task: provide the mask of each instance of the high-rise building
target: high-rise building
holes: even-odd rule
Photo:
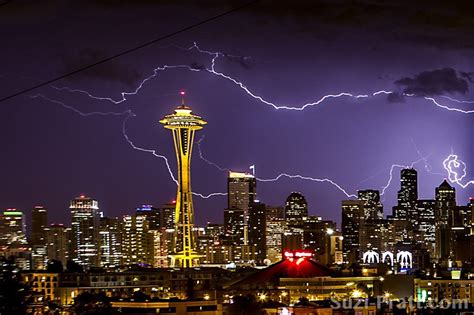
[[[399,220],[407,220],[407,224],[411,224],[412,227],[417,227],[419,217],[417,205],[418,194],[417,181],[417,171],[411,167],[406,169],[402,169],[400,175],[400,189],[398,192],[397,205],[393,209],[393,213],[395,218]]]
[[[122,229],[122,246],[123,262],[125,265],[140,264],[144,264],[153,265],[153,251],[150,249],[154,246],[150,237],[148,223],[146,215],[135,214],[133,215],[127,215],[123,216]]]
[[[471,225],[470,244],[471,262],[471,268],[474,264],[474,198],[470,198],[470,203],[469,203],[471,210]]]
[[[31,245],[35,246],[36,245],[44,245],[46,241],[45,229],[48,225],[47,209],[42,206],[36,206],[32,209],[31,218]]]
[[[71,230],[72,228],[72,253],[70,253],[72,259],[77,263],[85,267],[97,266],[99,262],[99,245],[100,241],[99,237],[100,215],[97,201],[83,195],[71,200],[70,209],[72,217]]]
[[[176,203],[174,200],[173,202],[162,205],[160,209],[160,227],[166,229],[175,229],[175,219]]]
[[[255,256],[257,264],[262,264],[266,257],[266,205],[257,201],[254,201],[249,210],[249,245],[255,247]]]
[[[61,262],[64,268],[66,264],[69,259],[69,249],[68,251],[69,244],[68,235],[71,235],[70,228],[66,228],[63,224],[51,224],[49,227],[45,228],[46,232],[46,246],[47,256],[49,260],[56,260]]]
[[[275,217],[270,221],[267,215],[266,226],[266,246],[267,250],[266,257],[271,263],[277,262],[283,259],[282,253],[283,245],[283,237],[287,228],[284,218]],[[268,214],[268,208],[267,211]]]
[[[256,181],[255,177],[251,174],[247,173],[235,172],[229,172],[227,186],[228,184],[228,209],[239,209],[243,211],[244,219],[244,245],[248,245],[248,231],[249,209],[256,199]]]
[[[285,218],[289,225],[295,225],[300,226],[303,222],[304,219],[308,217],[308,205],[305,198],[301,193],[297,192],[293,192],[286,198],[285,209]]]
[[[121,245],[122,243],[120,220],[117,218],[106,217],[102,217],[100,220],[100,267],[116,267],[120,265],[122,257]]]
[[[177,108],[173,114],[167,115],[160,121],[166,128],[172,130],[176,153],[178,168],[178,188],[176,201],[175,224],[175,251],[172,255],[171,266],[188,268],[199,264],[199,256],[196,250],[196,241],[193,233],[194,221],[194,211],[192,197],[190,170],[191,157],[195,131],[202,129],[207,122],[200,117],[193,114],[191,108],[185,105],[183,100],[183,104]]]
[[[448,225],[450,226],[451,234],[450,257],[458,266],[469,267],[471,264],[471,254],[465,249],[470,247],[470,237],[472,225],[471,226],[472,212],[472,204],[468,204],[466,205],[460,205],[455,207],[450,213]]]
[[[27,244],[26,233],[26,226],[24,213],[13,208],[9,208],[4,211],[2,216],[0,214],[0,246],[14,246],[23,245]]]
[[[205,234],[209,236],[214,240],[216,241],[222,238],[225,234],[225,229],[223,224],[209,223],[209,221],[206,225],[205,230]]]
[[[456,195],[455,188],[450,185],[445,179],[435,190],[435,198],[436,202],[435,215],[435,225],[436,237],[435,256],[439,262],[444,263],[449,259],[452,258],[452,236],[450,224],[450,216],[455,209],[456,205]]]
[[[435,232],[435,216],[436,200],[417,200],[417,212],[419,216],[417,228],[416,241],[420,242],[424,244],[427,251],[432,255],[434,254],[435,248],[436,233]]]
[[[245,218],[244,220],[245,215],[243,209],[236,208],[224,209],[224,229],[225,237],[232,243],[240,246],[244,245],[244,236]]]
[[[449,217],[451,212],[456,206],[456,193],[455,188],[450,185],[445,179],[435,190],[436,208],[436,212],[435,214],[438,221],[443,221],[441,222],[446,223],[449,221]]]
[[[285,209],[284,207],[276,206],[267,206],[266,209],[266,213],[267,221],[280,220],[284,220],[285,216]]]
[[[351,263],[355,262],[359,259],[360,251],[360,228],[365,222],[365,201],[361,200],[343,200],[342,203],[342,222],[341,220],[343,243],[343,251],[344,261]]]
[[[322,257],[327,258],[329,250],[330,242],[330,238],[336,231],[336,223],[331,221],[324,220],[320,217],[316,216],[310,216],[303,222],[303,243],[304,249],[309,250],[316,256],[320,262]],[[324,263],[328,263],[326,260]]]
[[[358,190],[358,200],[364,201],[364,215],[366,220],[375,220],[383,218],[383,206],[380,200],[380,194],[378,190],[366,189],[368,190]]]
[[[153,207],[152,205],[142,205],[141,207],[137,207],[136,210],[136,214],[143,215],[147,217],[149,228],[151,230],[159,230],[161,226],[161,209]]]

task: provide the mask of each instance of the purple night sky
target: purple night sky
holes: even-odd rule
[[[459,3],[446,7],[401,1],[396,4],[376,4],[372,1],[300,1],[294,5],[263,1],[249,7],[55,83],[56,87],[85,90],[96,96],[121,99],[121,92],[132,92],[158,67],[165,65],[183,65],[187,67],[162,71],[145,83],[136,95],[130,95],[120,104],[90,98],[83,93],[44,87],[1,103],[0,112],[1,169],[0,208],[15,207],[28,213],[35,204],[42,204],[50,210],[50,222],[70,223],[69,200],[82,193],[97,199],[106,216],[117,216],[129,213],[142,204],[160,205],[175,198],[176,186],[170,177],[163,159],[132,148],[122,133],[124,121],[128,137],[136,146],[153,150],[167,157],[174,173],[176,164],[171,134],[157,122],[181,103],[178,93],[182,88],[187,91],[187,104],[209,123],[197,135],[206,158],[222,167],[247,172],[250,165],[255,165],[258,178],[275,178],[279,173],[331,179],[350,193],[369,188],[380,189],[387,183],[392,164],[409,165],[423,157],[427,158],[415,165],[419,175],[419,197],[426,199],[434,197],[434,190],[448,175],[441,162],[452,152],[467,164],[467,173],[462,183],[474,180],[473,131],[474,115],[440,108],[423,96],[434,97],[440,104],[469,111],[474,109],[474,103],[456,103],[441,96],[474,101],[474,24],[470,15],[473,9]],[[193,24],[244,3],[239,1],[204,1],[199,6],[177,1],[134,1],[134,7],[103,1],[5,1],[0,7],[0,98]],[[340,201],[348,198],[331,184],[298,179],[282,178],[276,182],[258,182],[258,198],[268,205],[282,205],[290,191],[300,191],[307,197],[311,214],[340,222]],[[250,96],[242,88],[228,80],[203,70],[211,67],[212,56],[178,47],[191,47],[194,41],[202,49],[227,54],[217,59],[215,70],[237,79],[255,94],[272,103],[296,107],[319,100],[324,95],[345,92],[357,95],[385,90],[397,93],[356,99],[349,97],[332,98],[301,111],[277,109]],[[193,190],[200,193],[225,192],[227,174],[202,160],[196,143],[191,174]],[[221,222],[226,204],[225,195],[206,199],[194,197],[197,224]],[[390,214],[399,188],[399,168],[394,168],[393,181],[383,196],[386,215]],[[456,186],[458,203],[465,204],[474,193],[474,184],[465,187]],[[71,108],[84,113],[133,111],[134,115],[96,115],[82,116]],[[412,97],[402,96],[403,92],[417,95]]]

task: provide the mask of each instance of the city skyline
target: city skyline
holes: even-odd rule
[[[352,195],[362,189],[382,189],[388,182],[391,165],[416,165],[420,180],[420,198],[432,198],[432,188],[448,176],[442,162],[452,153],[466,163],[466,176],[460,181],[463,185],[473,179],[472,115],[472,104],[453,101],[470,102],[474,97],[471,85],[470,49],[458,45],[456,31],[438,23],[444,18],[416,19],[421,4],[375,5],[379,11],[352,8],[351,4],[336,5],[321,2],[318,11],[333,14],[352,11],[365,29],[355,27],[351,18],[341,24],[318,17],[307,21],[305,4],[288,4],[285,22],[280,22],[278,10],[268,3],[261,3],[127,56],[7,101],[0,111],[4,173],[0,208],[16,207],[24,210],[35,204],[47,204],[55,221],[66,221],[67,199],[82,193],[96,197],[106,212],[121,216],[141,203],[160,204],[174,199],[175,185],[162,158],[136,148],[156,151],[171,160],[174,155],[171,139],[157,124],[158,120],[180,102],[177,93],[183,88],[188,94],[187,103],[211,122],[198,138],[203,158],[221,167],[244,173],[253,165],[259,179],[275,179],[280,173],[332,180]],[[139,4],[132,10],[143,18],[135,21],[123,7],[111,4],[98,8],[93,4],[74,7],[75,17],[71,17],[70,8],[58,7],[48,23],[38,23],[37,14],[49,19],[49,8],[33,5],[20,13],[10,4],[1,8],[2,20],[15,36],[6,36],[1,78],[3,97],[55,74],[77,68],[154,37],[158,33],[208,14],[196,7],[177,4],[158,10],[164,19],[176,16],[166,27],[156,27],[155,4]],[[282,204],[288,191],[301,191],[308,201],[310,213],[323,215],[338,220],[334,213],[345,194],[328,182],[316,182],[306,179],[281,177],[277,182],[259,181],[259,199],[266,204]],[[226,173],[200,158],[196,142],[193,166],[195,192],[206,195],[213,192],[225,192]],[[198,222],[214,221],[226,202],[226,196],[216,196],[208,199],[194,198]],[[405,18],[405,27],[396,32],[373,24],[380,14],[390,27],[394,9]],[[362,97],[331,97],[303,110],[277,109],[266,103],[297,108],[342,92]],[[397,204],[396,185],[390,185],[382,197],[388,207]],[[454,183],[458,190],[458,203],[473,196],[473,184],[464,188]],[[450,15],[441,5],[431,5],[426,15]],[[217,73],[236,79],[262,100],[252,97],[240,86]],[[421,36],[427,28],[443,40],[433,41]],[[122,33],[103,25],[111,25],[129,25]],[[456,111],[440,107],[424,97],[432,98],[438,103]],[[398,181],[399,167],[394,167],[394,182]],[[213,52],[220,52],[212,69]],[[88,9],[97,9],[94,17],[88,15]],[[97,112],[113,112],[117,115],[98,115]],[[166,65],[182,67],[159,70]],[[466,12],[457,7],[455,13],[462,15]],[[83,16],[88,16],[89,23],[82,23]],[[176,175],[176,168],[171,162],[171,171]],[[362,2],[362,9],[373,6]],[[211,10],[223,9],[221,3]],[[128,116],[128,109],[136,116]]]
[[[324,314],[328,315],[471,314],[474,309],[474,1],[311,0],[127,1],[0,0],[0,239],[0,314],[124,314],[281,315]]]

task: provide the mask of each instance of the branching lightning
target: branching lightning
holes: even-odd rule
[[[216,168],[221,171],[230,171],[230,169],[222,167],[215,163],[205,158],[202,152],[201,144],[205,137],[204,134],[197,142],[199,157],[204,161],[210,165]]]
[[[338,184],[332,180],[327,178],[314,178],[297,174],[296,175],[292,175],[284,173],[282,173],[277,176],[273,178],[267,179],[260,178],[256,177],[257,181],[264,182],[273,182],[277,181],[281,178],[284,177],[292,179],[298,179],[307,180],[315,182],[325,183],[329,183],[334,186],[349,198],[354,197],[356,198],[357,196],[353,194],[348,193],[347,191]]]
[[[469,181],[462,183],[467,174],[467,168],[466,163],[458,158],[458,155],[451,153],[443,162],[444,167],[448,173],[448,178],[450,182],[458,184],[460,187],[465,188],[472,184],[474,184],[474,180]]]
[[[41,94],[37,94],[35,95],[30,95],[30,98],[35,99],[40,98],[51,103],[59,105],[80,115],[80,116],[87,117],[96,115],[105,116],[125,116],[125,117],[122,123],[122,133],[124,138],[129,145],[134,149],[141,152],[150,153],[156,157],[164,160],[169,174],[172,180],[178,185],[178,182],[174,175],[172,171],[167,157],[158,153],[153,149],[148,149],[137,146],[130,138],[126,131],[126,125],[129,119],[137,115],[131,111],[133,110],[126,110],[122,112],[100,112],[96,111],[92,112],[85,112],[81,111],[76,108],[66,104],[60,101],[52,99]],[[192,194],[208,200],[210,197],[227,195],[227,193],[216,192],[205,194],[194,192]]]
[[[30,98],[34,99],[39,98],[43,99],[44,100],[61,106],[78,114],[84,117],[93,116],[93,115],[110,116],[110,115],[115,116],[121,116],[126,115],[129,117],[134,115],[131,110],[127,110],[122,112],[96,112],[98,111],[92,112],[83,112],[75,108],[60,101],[54,100],[45,96],[41,94],[37,94],[35,95],[30,95]]]
[[[195,42],[190,48],[177,47],[182,50],[193,51],[210,56],[210,66],[194,66],[182,64],[174,65],[163,65],[155,68],[152,73],[141,81],[134,90],[120,92],[120,98],[97,96],[85,90],[66,87],[51,86],[54,90],[75,93],[80,93],[92,99],[109,102],[118,105],[127,101],[129,96],[137,95],[148,82],[157,77],[159,73],[175,69],[182,69],[194,72],[205,72],[228,81],[254,99],[277,110],[284,110],[303,111],[310,107],[317,106],[328,100],[343,97],[358,99],[364,99],[381,95],[388,95],[396,92],[393,91],[381,90],[366,94],[356,94],[345,92],[324,95],[318,99],[298,106],[280,105],[270,101],[255,93],[241,81],[216,69],[216,64],[219,58],[232,57],[245,58],[249,57],[234,56],[218,52],[213,52],[201,49]],[[165,161],[166,166],[171,178],[174,182],[178,183],[171,169],[167,158],[159,154],[155,150],[142,148],[135,145],[126,132],[126,124],[128,119],[136,115],[130,110],[122,112],[95,112],[85,113],[59,101],[53,100],[41,94],[37,94],[29,97],[40,98],[58,104],[83,116],[98,115],[125,115],[122,131],[125,139],[133,149],[151,154]],[[449,175],[450,180],[464,188],[473,183],[472,181],[462,185],[460,181],[465,177],[465,164],[454,155],[450,155],[454,160],[447,159],[443,164]],[[262,182],[274,182],[284,177],[292,179],[300,179],[331,184],[348,197],[357,197],[329,178],[315,178],[298,174],[281,173],[275,177],[266,179],[256,178]],[[420,159],[409,165],[403,165],[395,164],[391,166],[387,183],[381,188],[381,195],[383,195],[392,182],[394,169],[399,168],[413,167],[413,165],[423,161],[425,165],[425,169],[430,172],[432,168],[417,149]],[[466,114],[474,113],[474,110],[465,110],[441,104],[435,98],[424,96],[422,98],[430,102],[441,109]],[[204,157],[201,148],[203,137],[197,142],[200,158],[221,171],[229,171],[228,169],[220,166]],[[226,193],[217,192],[206,195],[198,193],[192,193],[202,198],[226,195]],[[474,101],[462,101],[446,96],[439,96],[453,102],[470,104]],[[461,176],[453,169],[461,166],[464,167]],[[407,97],[419,97],[412,94],[402,94]]]
[[[281,105],[274,103],[255,93],[241,81],[222,72],[216,70],[216,64],[219,57],[241,57],[226,54],[219,52],[213,52],[202,49],[195,42],[191,47],[186,48],[174,46],[182,50],[190,51],[194,50],[202,54],[208,55],[212,57],[210,61],[211,67],[195,67],[183,64],[177,65],[164,65],[153,69],[153,73],[141,81],[135,89],[128,92],[124,91],[120,93],[121,96],[118,100],[111,97],[106,97],[96,96],[87,91],[79,89],[74,89],[67,87],[62,87],[52,86],[52,88],[61,91],[65,90],[74,93],[81,93],[96,100],[108,101],[115,104],[120,104],[127,101],[127,96],[136,95],[144,86],[147,82],[157,77],[159,73],[173,69],[183,69],[195,72],[199,72],[204,71],[215,76],[225,79],[244,91],[248,95],[254,99],[264,104],[271,106],[277,110],[288,110],[303,111],[309,107],[316,106],[327,100],[342,97],[348,97],[357,99],[377,96],[382,94],[385,95],[396,93],[393,91],[381,90],[367,94],[355,94],[347,92],[342,92],[325,95],[316,100],[299,106]],[[449,111],[453,111],[465,114],[469,114],[474,113],[474,110],[463,110],[455,107],[451,107],[441,104],[435,99],[431,97],[425,97],[423,98],[430,101],[436,106]],[[474,103],[474,101],[462,101],[446,96],[440,96],[458,103]],[[409,94],[403,94],[404,96],[413,97],[417,97],[417,95]]]

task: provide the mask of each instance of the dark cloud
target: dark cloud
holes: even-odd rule
[[[142,77],[142,74],[118,61],[112,60],[96,66],[91,69],[86,70],[70,77],[72,79],[79,77],[86,77],[119,82],[129,86],[134,86],[137,81]],[[75,56],[67,55],[69,56],[62,56],[64,71],[66,73],[74,71],[83,67],[97,62],[107,58],[108,56],[102,51],[90,48],[81,51]]]
[[[401,93],[397,92],[394,92],[387,95],[387,101],[391,103],[401,103],[405,101],[405,99],[403,95]]]
[[[474,77],[473,79],[474,73],[474,72],[462,72],[461,70],[460,75],[465,78],[470,82],[474,82]]]
[[[190,65],[191,68],[197,70],[205,70],[206,68],[204,64],[196,62],[192,62]]]
[[[249,57],[243,56],[225,55],[224,55],[227,60],[231,62],[236,63],[243,67],[245,69],[250,69],[255,65],[251,62],[251,58]]]
[[[395,84],[402,89],[403,93],[410,94],[414,94],[418,96],[431,96],[440,95],[448,93],[450,94],[455,93],[465,94],[469,89],[467,81],[462,76],[458,76],[457,72],[451,68],[445,68],[429,71],[425,71],[418,74],[413,77],[405,77],[395,81]]]

